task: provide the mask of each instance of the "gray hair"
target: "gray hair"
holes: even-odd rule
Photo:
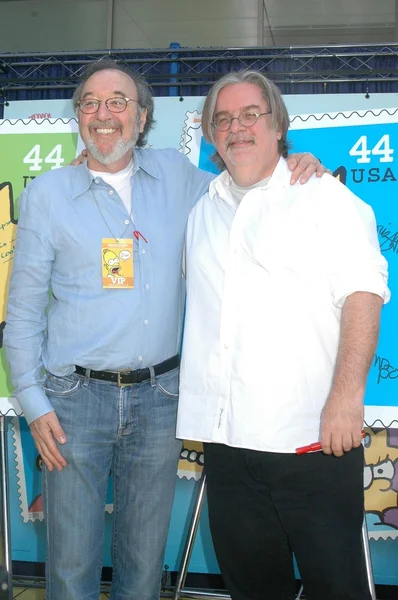
[[[219,79],[211,88],[205,101],[202,116],[202,129],[204,137],[210,143],[215,144],[213,119],[217,101],[220,91],[227,86],[242,83],[248,83],[257,85],[262,91],[263,98],[267,101],[269,110],[271,111],[271,121],[273,129],[280,132],[282,136],[278,143],[279,154],[285,158],[287,157],[289,145],[287,139],[287,133],[290,121],[288,113],[279,89],[275,84],[259,71],[249,70],[241,70],[243,71],[230,72]],[[217,151],[212,157],[213,162],[222,170],[226,168],[225,164]]]
[[[154,111],[154,103],[150,87],[147,81],[138,73],[132,70],[127,66],[108,59],[104,59],[89,64],[84,71],[81,79],[72,97],[72,103],[75,113],[77,113],[82,91],[87,80],[94,74],[103,70],[115,70],[124,73],[130,77],[134,83],[137,89],[138,99],[138,107],[137,122],[139,122],[142,113],[146,108],[147,112],[147,117],[143,132],[139,134],[136,144],[137,147],[144,147],[147,142],[147,136],[149,132],[153,127],[155,123],[153,115]]]

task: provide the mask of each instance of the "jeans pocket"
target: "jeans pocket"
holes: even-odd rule
[[[160,376],[157,376],[155,381],[158,391],[168,398],[172,398],[177,399],[179,394],[179,367]]]
[[[44,384],[44,389],[45,393],[51,396],[58,397],[65,397],[70,396],[80,388],[82,380],[78,375],[74,373],[70,375],[64,376],[56,376],[48,372]]]

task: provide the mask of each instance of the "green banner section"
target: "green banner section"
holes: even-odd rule
[[[0,122],[0,152],[1,160],[0,183],[0,349],[0,397],[7,397],[12,395],[12,387],[2,342],[6,316],[6,301],[15,245],[18,211],[18,199],[20,194],[34,178],[49,170],[59,168],[68,164],[75,158],[78,140],[78,133],[73,131],[77,127],[67,123],[44,124],[19,122],[11,125],[5,122]],[[50,127],[54,131],[47,131]]]

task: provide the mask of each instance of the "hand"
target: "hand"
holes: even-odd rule
[[[320,442],[324,453],[329,455],[333,453],[337,457],[341,456],[353,448],[359,447],[361,443],[364,414],[362,399],[354,405],[352,402],[344,402],[331,396],[326,403],[322,413]]]
[[[87,158],[87,150],[85,149],[83,149],[80,155],[78,155],[75,159],[71,161],[70,165],[73,166],[78,166],[86,162]]]
[[[315,172],[317,177],[321,177],[326,173],[332,174],[332,172],[324,167],[318,159],[310,153],[293,153],[288,156],[287,163],[290,170],[293,171],[290,182],[292,186],[294,184],[299,180],[300,184],[305,184]]]
[[[34,420],[30,425],[30,430],[35,442],[36,447],[49,471],[53,471],[54,467],[61,471],[67,464],[65,459],[60,452],[56,444],[56,440],[60,444],[66,443],[66,436],[62,428],[54,410]]]

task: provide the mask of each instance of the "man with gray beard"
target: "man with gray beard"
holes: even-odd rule
[[[91,64],[73,97],[81,135],[87,147],[88,163],[48,172],[34,180],[21,196],[18,236],[9,296],[5,342],[17,399],[22,407],[43,462],[43,488],[47,529],[47,600],[98,600],[102,566],[104,509],[109,472],[113,473],[114,490],[113,573],[111,600],[157,600],[181,443],[175,439],[180,343],[184,297],[181,269],[184,232],[189,211],[208,188],[213,176],[197,169],[177,150],[142,150],[153,121],[153,102],[148,84],[137,75],[111,61]],[[312,175],[318,162],[313,159],[307,175]]]

